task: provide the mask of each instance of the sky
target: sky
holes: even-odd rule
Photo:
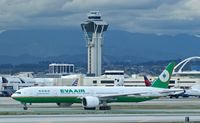
[[[80,23],[85,20],[89,11],[94,10],[98,10],[102,13],[102,18],[108,22],[110,26],[108,27],[111,29],[122,30],[135,33],[152,33],[160,35],[167,34],[171,35],[182,34],[182,33],[187,34],[195,35],[200,38],[200,0],[0,0],[0,33],[1,33],[7,30],[26,29],[44,29],[67,28],[80,28]]]

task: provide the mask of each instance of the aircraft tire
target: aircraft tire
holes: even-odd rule
[[[84,107],[84,110],[95,110],[97,108],[95,107],[90,107],[92,108]]]
[[[55,103],[60,107],[69,107],[74,103]]]
[[[111,110],[111,106],[101,106],[100,105],[99,110]]]
[[[28,110],[28,107],[23,107],[24,110]]]

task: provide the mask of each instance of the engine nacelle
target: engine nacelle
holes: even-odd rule
[[[91,108],[99,106],[100,102],[98,97],[88,96],[87,96],[83,98],[82,103],[84,107]]]

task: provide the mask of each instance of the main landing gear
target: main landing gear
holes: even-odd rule
[[[97,108],[95,107],[84,107],[84,110],[95,110]]]
[[[99,106],[99,110],[111,110],[111,106],[109,106],[108,107],[107,102],[103,101],[103,103]]]
[[[103,105],[104,106],[100,106],[99,109],[100,110],[111,110],[111,106]]]
[[[29,109],[28,108],[26,103],[23,103],[24,107],[22,108],[25,110]]]
[[[99,110],[111,110],[111,106],[103,105],[101,106],[99,106]],[[97,108],[95,107],[84,107],[85,110],[95,110]]]

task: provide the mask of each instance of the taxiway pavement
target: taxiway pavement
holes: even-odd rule
[[[23,110],[23,106],[18,102],[10,98],[0,97],[0,122],[5,123],[57,123],[72,122],[76,123],[85,122],[89,123],[94,121],[98,123],[99,122],[139,122],[184,122],[186,117],[189,117],[190,121],[200,121],[200,98],[189,98],[173,99],[165,98],[159,99],[138,103],[111,103],[112,110],[105,111],[99,110],[89,111],[83,110],[82,105],[80,104],[74,104],[70,107],[59,107],[55,104],[34,104],[27,106],[30,108],[26,111]]]

